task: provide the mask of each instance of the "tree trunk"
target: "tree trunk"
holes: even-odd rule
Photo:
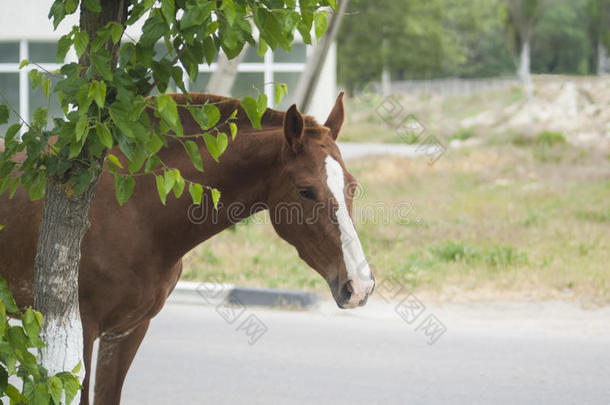
[[[49,178],[39,237],[35,265],[35,308],[43,313],[43,325],[41,329],[41,339],[48,344],[40,350],[42,365],[52,374],[62,371],[69,371],[79,364],[83,366],[79,375],[81,382],[84,375],[83,352],[83,332],[80,315],[78,289],[78,270],[80,259],[80,248],[82,240],[89,227],[88,212],[98,179],[91,183],[87,191],[81,195],[69,195],[69,187]]]
[[[79,375],[81,382],[84,376],[83,351],[83,330],[80,316],[78,286],[78,275],[82,240],[89,228],[88,212],[101,171],[102,159],[92,163],[97,174],[82,195],[74,195],[66,179],[48,178],[46,194],[35,261],[34,291],[35,295],[35,308],[43,314],[43,324],[41,328],[41,336],[46,345],[40,352],[42,365],[52,374],[62,371],[70,371],[81,362],[82,366]],[[101,13],[92,13],[81,4],[80,27],[87,31],[92,43],[98,29],[112,20],[124,24],[127,14],[127,6],[125,0],[101,0],[102,9]],[[85,67],[89,65],[88,51],[80,59],[80,64]],[[110,43],[108,48],[115,57],[118,47]],[[75,403],[80,402],[80,394],[78,394]]]
[[[314,48],[313,53],[308,59],[304,70],[300,76],[296,92],[296,103],[301,111],[307,112],[311,102],[325,61],[331,45],[336,37],[341,19],[347,8],[348,0],[342,0],[337,12],[334,12],[330,18],[327,31],[320,39],[318,44]]]
[[[529,84],[531,80],[530,55],[530,38],[525,38],[522,44],[520,58],[520,63],[518,75],[520,80],[525,84]]]
[[[249,45],[246,43],[243,50],[238,56],[231,60],[229,60],[223,52],[219,55],[215,70],[212,74],[204,92],[224,96],[230,96],[231,90],[235,81],[239,64],[243,61]]]
[[[389,50],[387,38],[383,38],[382,44],[384,63],[382,71],[381,83],[382,95],[384,98],[389,96],[391,92],[391,78],[389,68],[388,69],[387,57]]]
[[[607,65],[608,57],[606,48],[601,39],[599,38],[597,48],[597,74],[600,76],[607,74]]]

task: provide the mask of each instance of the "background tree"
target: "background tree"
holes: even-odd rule
[[[361,0],[351,2],[347,14],[343,19],[338,41],[338,79],[349,91],[366,82],[380,80],[384,67],[393,80],[416,79],[428,79],[447,76],[472,77],[501,75],[511,71],[513,67],[511,56],[504,36],[502,15],[500,11],[500,0],[410,0],[384,1]],[[368,27],[380,27],[373,30]]]
[[[586,74],[590,72],[589,60],[592,50],[588,37],[585,1],[581,0],[553,0],[545,10],[536,27],[535,39],[531,49],[533,57],[531,66],[533,72],[538,73],[563,74],[567,73]]]
[[[180,141],[197,169],[203,170],[201,157],[194,139],[185,139],[173,97],[164,94],[171,79],[184,93],[183,73],[195,82],[201,62],[212,63],[220,49],[231,59],[238,55],[246,43],[257,47],[262,56],[268,47],[290,49],[297,29],[306,43],[310,43],[313,25],[318,36],[324,32],[327,13],[319,8],[330,6],[336,9],[335,0],[301,0],[297,9],[295,0],[225,0],[213,1],[177,0],[54,0],[49,14],[55,29],[65,17],[80,10],[80,24],[61,37],[58,44],[57,62],[62,64],[68,51],[73,46],[80,62],[64,64],[58,72],[31,71],[30,78],[34,89],[40,87],[47,98],[56,96],[64,112],[63,117],[49,117],[46,108],[36,109],[32,122],[9,126],[5,136],[5,151],[0,153],[0,192],[14,193],[19,186],[27,189],[32,200],[46,197],[35,264],[35,308],[45,314],[40,336],[48,345],[41,349],[42,363],[52,374],[82,362],[82,331],[78,301],[78,269],[81,242],[89,226],[88,211],[99,178],[106,163],[114,178],[117,201],[122,205],[134,191],[135,173],[155,174],[162,203],[170,191],[180,198],[187,184],[193,201],[200,202],[204,192],[211,194],[213,201],[218,202],[220,191],[184,179],[176,168],[167,167],[156,154],[173,137]],[[212,155],[217,158],[227,146],[227,134],[214,130],[220,116],[215,105],[191,106],[187,107],[204,132],[200,134]],[[245,98],[241,104],[255,127],[260,127],[260,119],[267,105],[266,97],[262,93],[257,99]],[[139,40],[121,42],[125,29],[144,19]],[[106,151],[117,145],[129,164],[124,169],[116,157]],[[0,125],[8,122],[9,106],[0,106]],[[148,113],[151,109],[161,122],[152,128]],[[155,43],[164,41],[167,52],[159,54],[155,50]],[[260,32],[257,46],[250,19]],[[27,154],[24,161],[15,160],[15,155],[23,151]],[[22,139],[18,137],[22,124],[26,126]],[[156,98],[146,98],[153,91],[160,93]],[[54,86],[51,77],[57,80]]]
[[[586,19],[588,26],[588,32],[592,47],[595,51],[591,63],[592,66],[599,76],[608,72],[608,54],[607,50],[610,45],[610,0],[588,0],[586,6]]]
[[[510,35],[519,54],[518,61],[519,61],[518,76],[522,82],[527,83],[531,82],[531,43],[535,30],[537,24],[544,8],[544,0],[506,0],[506,22],[509,29]]]

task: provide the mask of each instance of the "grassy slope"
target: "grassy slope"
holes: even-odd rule
[[[379,281],[393,275],[410,289],[423,293],[431,293],[443,299],[577,297],[597,302],[610,300],[610,162],[604,152],[585,151],[566,145],[548,147],[529,145],[521,147],[503,144],[449,152],[431,168],[422,160],[372,158],[349,163],[350,169],[362,183],[363,191],[356,204],[356,226]],[[315,290],[326,293],[327,288],[319,276],[299,260],[293,248],[278,238],[263,214],[245,224],[237,225],[234,230],[224,232],[193,251],[187,259],[184,279],[197,280],[215,279],[244,285]]]

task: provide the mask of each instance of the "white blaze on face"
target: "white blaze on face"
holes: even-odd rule
[[[352,280],[353,292],[351,297],[346,307],[354,307],[371,292],[374,285],[369,265],[364,254],[363,249],[348,211],[344,195],[345,183],[343,170],[340,164],[331,156],[327,156],[325,160],[325,165],[327,176],[327,184],[330,190],[338,204],[336,215],[341,236],[343,256],[348,275],[348,279]]]

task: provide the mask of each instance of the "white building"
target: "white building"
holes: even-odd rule
[[[0,5],[0,92],[7,100],[0,97],[0,104],[10,103],[26,120],[31,119],[33,111],[40,106],[46,106],[46,102],[40,90],[33,92],[28,82],[28,70],[37,67],[32,65],[19,70],[20,61],[25,59],[38,64],[50,71],[57,69],[56,58],[57,42],[60,37],[78,23],[78,14],[70,16],[54,32],[51,21],[46,18],[53,0],[25,0],[15,1],[1,0]],[[300,73],[304,68],[306,59],[313,47],[297,42],[289,53],[279,49],[274,52],[269,51],[264,58],[260,58],[255,49],[249,48],[241,66],[230,96],[241,97],[265,90],[271,108],[274,104],[273,82],[279,82],[288,84],[289,92],[278,108],[284,109],[292,103],[297,86]],[[313,115],[323,123],[332,106],[336,95],[336,62],[334,46],[328,56],[308,113]],[[203,92],[214,67],[203,63],[200,67],[200,74],[195,82],[186,82],[187,90]],[[61,113],[56,103],[52,103],[49,107],[52,114],[56,116]],[[130,27],[127,32],[132,37],[137,37],[140,27]],[[76,60],[76,56],[68,54],[68,60]],[[11,124],[18,119],[11,113]],[[0,128],[0,134],[6,128]]]

